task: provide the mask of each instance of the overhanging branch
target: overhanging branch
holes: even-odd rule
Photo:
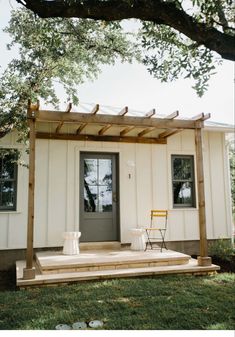
[[[31,10],[42,18],[55,17],[67,17],[88,18],[96,20],[101,20],[110,21],[134,18],[142,20],[151,21],[157,24],[163,24],[171,27],[184,34],[200,45],[204,45],[211,50],[220,54],[222,58],[230,60],[235,60],[235,37],[227,33],[218,31],[217,29],[197,21],[191,16],[178,7],[176,3],[159,0],[108,0],[104,1],[96,0],[85,0],[81,1],[77,0],[72,1],[56,0],[52,1],[42,0],[16,0],[27,8]]]

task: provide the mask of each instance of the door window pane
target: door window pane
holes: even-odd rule
[[[85,212],[95,212],[97,211],[98,197],[97,199],[98,190],[98,186],[94,186],[85,184],[84,189],[84,208]]]
[[[99,212],[103,212],[112,211],[112,190],[111,190],[106,186],[99,186]]]
[[[90,185],[97,185],[98,167],[98,163],[96,159],[85,159],[84,162],[84,178],[87,184]]]
[[[99,162],[99,184],[102,185],[108,185],[112,184],[112,171],[111,160],[109,159],[99,159],[98,164]]]

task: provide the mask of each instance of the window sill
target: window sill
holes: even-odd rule
[[[178,207],[180,208],[176,207],[178,208],[171,208],[168,210],[173,211],[198,211],[198,208],[192,207]]]
[[[18,211],[4,210],[5,211],[0,211],[0,215],[3,214],[21,214],[22,212],[23,211]]]

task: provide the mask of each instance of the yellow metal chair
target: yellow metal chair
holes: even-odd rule
[[[149,228],[145,228],[147,237],[146,245],[145,250],[146,251],[148,247],[149,244],[151,250],[152,248],[153,250],[153,244],[158,239],[154,236],[154,233],[159,232],[160,234],[160,238],[161,242],[160,251],[161,251],[161,253],[163,248],[167,249],[165,241],[165,234],[167,229],[167,225],[168,211],[166,210],[151,210],[151,219],[150,226]],[[162,221],[156,221],[160,219],[157,218],[162,218]]]

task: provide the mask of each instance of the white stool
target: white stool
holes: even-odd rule
[[[63,253],[65,255],[78,255],[79,253],[79,239],[81,235],[81,232],[64,232],[63,235],[64,240]]]
[[[131,234],[131,250],[142,251],[146,250],[145,249],[146,244],[145,243],[145,238],[144,233],[145,235],[145,230],[142,228],[134,228],[130,230]]]

